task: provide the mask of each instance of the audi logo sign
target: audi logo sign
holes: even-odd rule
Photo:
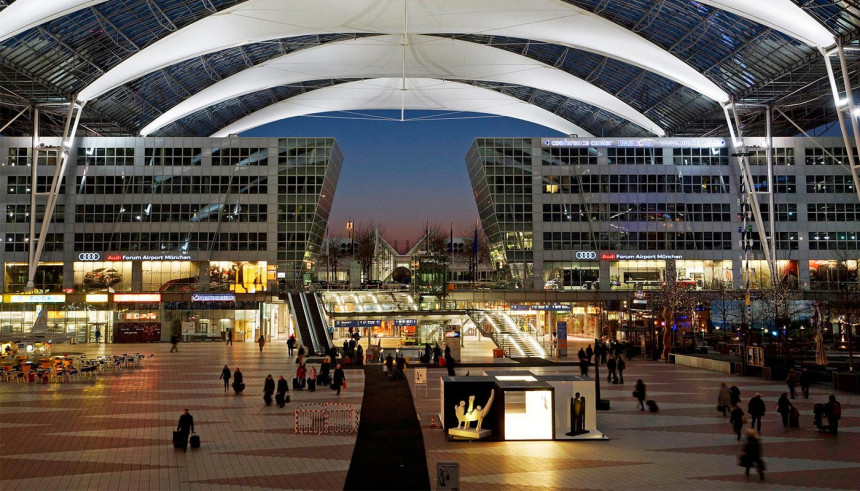
[[[576,259],[583,260],[596,260],[597,258],[597,253],[594,251],[577,251],[575,254]]]
[[[84,261],[98,261],[102,258],[101,257],[99,253],[80,253],[78,257],[79,260]]]

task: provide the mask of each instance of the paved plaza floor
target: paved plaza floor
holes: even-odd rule
[[[169,353],[169,345],[92,345],[60,346],[89,355],[139,352],[156,355],[141,366],[100,372],[96,378],[49,384],[0,382],[0,489],[343,489],[355,444],[355,435],[295,435],[294,407],[301,402],[337,402],[361,405],[365,379],[361,370],[347,370],[348,388],[339,396],[325,388],[314,393],[292,391],[292,401],[286,408],[264,407],[261,388],[266,374],[292,379],[295,366],[288,361],[284,343],[270,344],[261,354],[256,344],[182,343],[179,353]],[[435,486],[435,462],[440,460],[461,462],[460,489],[737,489],[746,487],[860,489],[860,395],[837,394],[844,408],[839,437],[817,432],[812,425],[812,404],[825,401],[829,392],[814,387],[810,399],[793,401],[801,411],[801,428],[784,430],[774,406],[784,384],[653,362],[629,361],[624,386],[602,385],[602,395],[611,401],[611,411],[598,413],[598,426],[611,440],[603,442],[447,442],[439,429],[429,428],[431,414],[439,412],[439,379],[445,369],[429,369],[429,389],[412,390],[423,430],[430,482]],[[768,409],[762,430],[764,457],[769,467],[763,484],[735,464],[740,446],[725,419],[716,410],[716,393],[721,380],[740,387],[743,404],[758,391],[764,396]],[[186,453],[172,449],[170,438],[182,409],[189,408],[203,447]],[[636,378],[642,378],[662,410],[656,414],[638,411],[631,395]],[[224,364],[243,371],[247,388],[241,397],[225,391],[218,377]],[[529,367],[534,373],[579,372],[577,367]],[[481,368],[465,367],[457,372],[480,374]]]

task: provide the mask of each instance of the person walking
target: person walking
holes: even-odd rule
[[[825,406],[824,411],[828,419],[829,431],[834,435],[838,434],[838,423],[841,418],[841,403],[837,401],[836,396],[831,394],[829,397],[828,402]]]
[[[618,382],[618,377],[616,371],[617,366],[617,362],[614,356],[610,356],[608,359],[606,364],[608,373],[607,381],[610,383],[617,384]]]
[[[731,399],[731,404],[734,405],[739,405],[740,403],[740,392],[739,388],[733,385],[729,388]]]
[[[304,358],[306,351],[304,346],[303,345],[299,345],[297,353],[296,363],[300,365],[304,363]],[[335,351],[336,353],[336,348],[332,347]]]
[[[176,431],[180,434],[179,437],[184,445],[183,451],[187,451],[188,440],[190,433],[194,432],[194,426],[193,417],[186,408],[180,417]]]
[[[809,391],[812,380],[812,374],[808,367],[804,367],[800,375],[800,384],[803,395],[805,399],[809,399]]]
[[[345,374],[340,364],[337,364],[334,372],[333,379],[333,384],[337,390],[337,394],[340,395],[341,389],[346,383]]]
[[[95,333],[94,334],[95,338],[95,342],[96,344],[100,344],[101,331],[99,327],[96,327]]]
[[[277,404],[279,408],[283,408],[288,400],[288,386],[287,382],[284,378],[283,375],[279,375],[279,378],[277,382],[276,393],[275,399]]]
[[[725,383],[721,383],[718,394],[718,408],[722,413],[724,417],[726,416],[733,405],[731,399],[731,394],[729,389]]]
[[[174,333],[175,334],[171,334],[170,342],[172,346],[170,350],[170,352],[174,352],[174,351],[178,352],[178,347],[177,345],[179,341],[179,335]]]
[[[750,473],[750,467],[755,465],[759,474],[760,480],[764,480],[764,463],[761,458],[762,454],[761,445],[760,441],[755,431],[751,429],[747,431],[746,441],[742,448],[740,456],[740,465],[745,468],[745,473],[748,477]]]
[[[236,395],[240,394],[244,390],[243,375],[237,366],[233,374],[233,382],[232,386]]]
[[[226,341],[225,346],[228,345],[232,346],[233,344],[233,338],[232,329],[228,329],[225,334]]]
[[[790,396],[791,399],[795,399],[796,395],[796,388],[798,381],[798,375],[792,368],[789,372],[786,378],[786,383],[789,390]]]
[[[261,354],[266,343],[266,341],[265,336],[261,334],[260,338],[258,340],[259,347]]]
[[[224,392],[228,391],[230,379],[231,379],[231,372],[227,365],[225,365],[222,370],[221,374],[219,378],[224,380]]]
[[[591,345],[590,343],[586,348],[585,353],[589,364],[591,364],[592,358],[594,354],[594,351]]]
[[[288,350],[288,356],[292,357],[296,344],[296,340],[295,335],[291,335],[288,340],[287,342]]]
[[[749,402],[747,411],[750,416],[750,422],[751,426],[750,428],[760,432],[761,430],[761,420],[766,411],[765,404],[759,392]]]
[[[308,376],[308,392],[315,392],[317,377],[317,371],[315,367],[316,366],[312,366]]]
[[[634,395],[637,399],[638,403],[637,407],[644,411],[645,409],[644,402],[646,395],[646,387],[642,379],[638,379],[635,388]]]
[[[778,400],[777,405],[777,411],[781,416],[782,422],[785,429],[789,426],[789,417],[793,406],[792,405],[788,398],[788,394],[784,392]]]
[[[358,365],[363,365],[364,363],[364,351],[361,345],[359,343],[356,348],[355,355],[356,353],[356,360],[354,363]]]
[[[730,419],[730,424],[732,424],[734,433],[737,435],[737,441],[741,441],[741,434],[744,426],[746,422],[746,418],[743,411],[737,404],[733,404],[731,408]]]
[[[623,373],[626,368],[626,363],[623,359],[620,354],[617,357],[617,369],[619,381],[618,383],[623,384],[624,384]]]
[[[266,406],[270,406],[272,402],[272,395],[275,391],[275,381],[270,373],[265,380],[264,384],[263,393],[263,398]]]

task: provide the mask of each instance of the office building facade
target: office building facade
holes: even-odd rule
[[[33,154],[37,155],[36,214],[43,215],[52,176],[59,163],[56,138],[41,138],[42,147],[34,151],[32,138],[0,138],[0,180],[4,186],[2,209],[3,247],[0,253],[4,299],[0,328],[7,332],[26,331],[43,305],[47,305],[49,329],[76,335],[81,342],[90,339],[97,326],[107,339],[141,328],[152,338],[164,338],[181,327],[184,333],[204,337],[222,337],[227,329],[246,339],[283,330],[285,316],[273,315],[271,302],[280,288],[308,282],[320,250],[343,159],[337,143],[332,138],[77,138],[73,145],[35,278],[35,296],[24,294],[27,284]],[[212,312],[185,315],[181,312]]]
[[[728,138],[661,138],[640,140],[619,138],[483,138],[475,140],[466,159],[482,224],[490,240],[497,268],[516,286],[528,290],[648,290],[664,284],[669,267],[679,282],[696,289],[716,289],[722,284],[739,288],[749,275],[752,288],[765,288],[773,283],[752,218],[741,207],[743,196],[736,149]],[[857,260],[860,256],[860,201],[847,162],[846,152],[841,138],[773,138],[773,179],[768,181],[764,138],[745,138],[755,191],[773,190],[777,270],[781,280],[796,281],[804,290],[827,290],[838,281],[857,281]],[[744,258],[742,226],[753,232],[748,265]],[[764,227],[770,227],[768,199],[759,194]]]

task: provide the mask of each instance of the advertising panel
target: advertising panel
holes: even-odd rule
[[[131,289],[132,262],[108,262],[96,261],[88,258],[98,256],[98,253],[81,253],[78,258],[87,258],[83,260],[77,261],[73,264],[75,286],[86,292],[101,291],[127,291]]]

